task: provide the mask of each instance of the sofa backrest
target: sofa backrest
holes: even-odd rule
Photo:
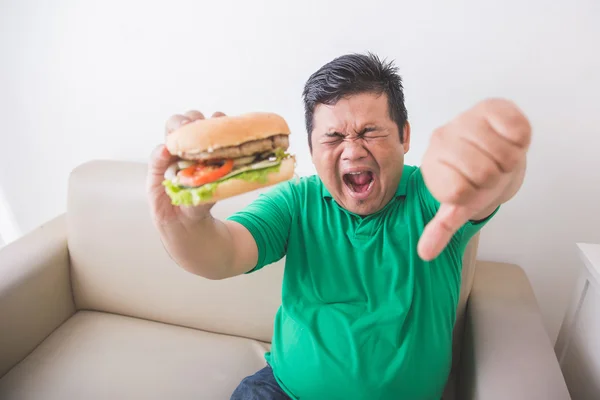
[[[69,182],[67,219],[68,225],[68,243],[72,266],[72,283],[76,308],[110,312],[210,331],[251,338],[267,342],[271,340],[274,317],[281,300],[281,286],[285,258],[257,272],[221,281],[211,281],[187,272],[176,265],[165,250],[151,220],[145,190],[146,164],[137,162],[111,161],[92,161],[77,167],[71,174]],[[248,204],[267,188],[218,202],[212,210],[216,218],[224,218]],[[471,284],[476,244],[475,238],[466,250],[463,284],[457,317],[461,321]]]
[[[281,300],[281,285],[284,259],[255,273],[220,281],[211,281],[190,273],[177,266],[164,249],[150,216],[145,187],[146,167],[145,163],[111,161],[92,161],[78,167],[70,174],[67,211],[68,233],[68,244],[72,265],[72,284],[76,308],[109,312],[210,331],[252,338],[267,342],[271,340],[273,319]],[[214,216],[223,218],[251,201],[259,191],[220,202],[213,208]]]

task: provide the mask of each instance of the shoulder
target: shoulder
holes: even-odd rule
[[[417,208],[412,211],[419,211],[425,220],[430,220],[435,215],[439,208],[440,204],[434,197],[429,190],[426,185],[423,177],[421,167],[410,165],[405,165],[403,168],[403,173],[397,194],[404,195],[407,203]]]
[[[320,179],[316,176],[305,176],[301,177],[295,176],[294,178],[277,184],[268,189],[265,193],[265,195],[272,196],[281,196],[296,197],[305,195],[306,193],[317,192],[320,188]]]
[[[421,169],[419,166],[409,165],[404,165],[403,175],[407,175],[406,178],[410,189],[417,189],[422,187],[426,188]]]
[[[281,183],[275,186],[270,192],[275,193],[299,198],[303,198],[307,196],[318,196],[322,195],[324,188],[322,181],[317,175],[308,175],[310,176],[295,177],[290,180]]]
[[[421,171],[420,167],[413,165],[403,165],[403,173],[402,177],[401,182],[405,180],[412,185],[421,184],[422,178]]]
[[[398,189],[398,193],[406,196],[407,197],[417,197],[429,201],[433,198],[426,185],[423,177],[421,168],[413,165],[404,165],[401,180]]]
[[[322,184],[318,176],[314,175],[311,176],[295,177],[287,181],[281,182],[268,188],[258,197],[257,201],[266,201],[274,205],[287,208],[290,212],[294,212],[297,208],[301,207],[303,203],[306,203],[307,198],[316,196],[320,194],[322,190]]]

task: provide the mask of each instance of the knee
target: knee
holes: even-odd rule
[[[259,399],[256,385],[250,377],[246,377],[241,381],[235,389],[230,398],[230,400],[248,400]]]

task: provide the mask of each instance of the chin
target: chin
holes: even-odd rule
[[[374,213],[378,211],[379,209],[378,207],[372,204],[367,204],[369,203],[362,204],[362,202],[357,203],[359,204],[353,204],[345,208],[349,211],[355,214],[362,216],[366,216]]]

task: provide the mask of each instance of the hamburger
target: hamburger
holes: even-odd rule
[[[182,206],[193,206],[205,203],[211,203],[291,179],[295,170],[295,157],[288,153],[290,129],[285,120],[277,114],[264,112],[257,112],[234,116],[224,116],[215,118],[196,120],[180,127],[166,137],[166,146],[169,152],[178,159],[166,169],[163,183],[173,205]]]

